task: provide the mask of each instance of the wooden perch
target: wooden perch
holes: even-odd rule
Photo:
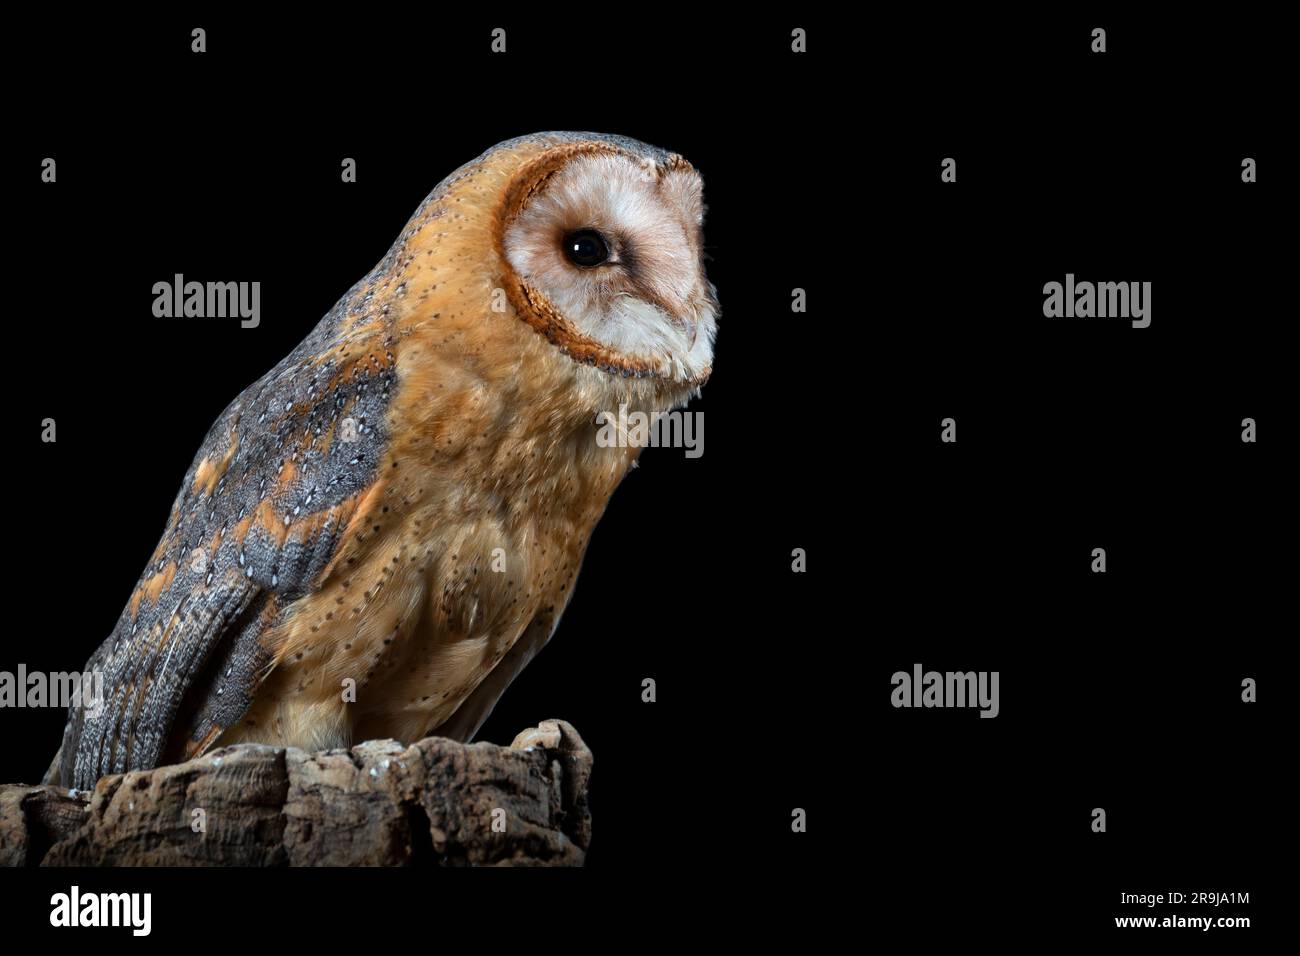
[[[0,785],[0,864],[15,866],[344,866],[583,865],[590,838],[587,788],[593,755],[569,723],[546,721],[539,728],[559,732],[557,745],[521,751],[487,743],[463,744],[435,736],[406,747],[390,739],[316,753],[252,744],[229,746],[183,764],[105,777],[88,794],[50,786]]]

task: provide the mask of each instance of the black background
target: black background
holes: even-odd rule
[[[658,918],[689,910],[724,932],[850,918],[860,932],[976,939],[1195,936],[1198,930],[1116,930],[1120,892],[1249,891],[1249,906],[1179,915],[1251,915],[1251,930],[1210,930],[1219,945],[1244,946],[1264,935],[1277,829],[1284,638],[1281,452],[1292,436],[1280,405],[1292,362],[1281,249],[1279,32],[1260,20],[1139,23],[1112,15],[845,20],[772,11],[734,22],[676,21],[683,11],[655,9],[644,16],[415,15],[393,11],[292,23],[197,14],[135,22],[32,23],[10,38],[30,66],[16,77],[7,177],[20,273],[12,276],[15,454],[10,464],[12,622],[0,669],[76,670],[113,625],[163,527],[179,481],[210,424],[231,399],[278,361],[386,250],[420,201],[445,174],[502,139],[542,129],[591,129],[628,135],[684,154],[706,178],[708,267],[724,307],[714,377],[691,409],[705,412],[704,457],[653,448],[614,496],[555,639],[509,690],[479,737],[499,742],[551,715],[573,721],[594,751],[592,875],[503,886],[341,873],[274,879],[275,892],[410,904],[428,893],[498,897],[541,918],[612,902]],[[920,661],[928,669],[1001,671],[1001,716],[891,708],[889,675]],[[151,285],[179,272],[195,279],[262,281],[262,324],[153,318]],[[1042,317],[1042,285],[1070,272],[1080,280],[1152,282],[1152,325]],[[4,780],[38,780],[60,739],[62,713],[0,710]],[[83,889],[153,889],[156,938],[175,932],[193,912],[175,896],[224,892],[228,877],[80,874]],[[67,875],[4,885],[36,895],[9,925],[39,928]],[[809,30],[809,54],[789,53],[790,27]],[[1108,53],[1089,53],[1091,27],[1108,28]],[[508,54],[488,52],[492,27],[508,29]],[[189,52],[192,26],[207,27],[208,53]],[[58,444],[37,441],[42,418],[58,420]],[[43,156],[58,160],[58,184],[38,181]],[[1260,183],[1241,183],[1242,157],[1258,160]],[[1260,703],[1240,702],[1245,676],[1260,681]],[[957,158],[958,183],[939,182],[940,160]],[[808,549],[808,574],[790,573],[793,547]],[[808,289],[808,313],[789,312],[793,287]],[[357,159],[358,183],[340,183],[341,158]],[[1107,549],[1108,573],[1090,573],[1092,548]],[[1240,442],[1242,418],[1258,421],[1259,443]],[[1108,833],[1091,833],[1091,808],[1106,808]],[[791,833],[792,808],[808,810],[808,833]],[[938,441],[946,416],[958,420],[958,443]],[[642,678],[657,680],[658,702],[640,701]]]

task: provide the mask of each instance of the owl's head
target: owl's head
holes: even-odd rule
[[[591,134],[548,134],[550,147],[524,164],[512,177],[499,218],[499,247],[512,272],[507,292],[520,315],[572,358],[614,376],[659,380],[676,389],[699,387],[711,371],[718,307],[714,289],[704,273],[702,228],[705,210],[700,176],[683,158],[629,139]]]

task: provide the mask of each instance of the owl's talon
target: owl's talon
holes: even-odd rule
[[[552,749],[557,748],[561,740],[561,732],[559,726],[553,721],[542,721],[538,727],[527,729],[518,734],[512,743],[509,749],[528,750],[540,747],[544,749]]]

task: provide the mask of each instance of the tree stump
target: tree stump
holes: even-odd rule
[[[251,744],[232,745],[183,764],[105,777],[88,794],[51,786],[0,785],[0,863],[12,866],[352,866],[583,865],[592,827],[586,798],[593,756],[571,724],[557,720],[540,725],[560,732],[557,745],[518,750],[487,743],[463,744],[435,736],[406,747],[392,740],[370,741],[348,749],[316,752]]]

